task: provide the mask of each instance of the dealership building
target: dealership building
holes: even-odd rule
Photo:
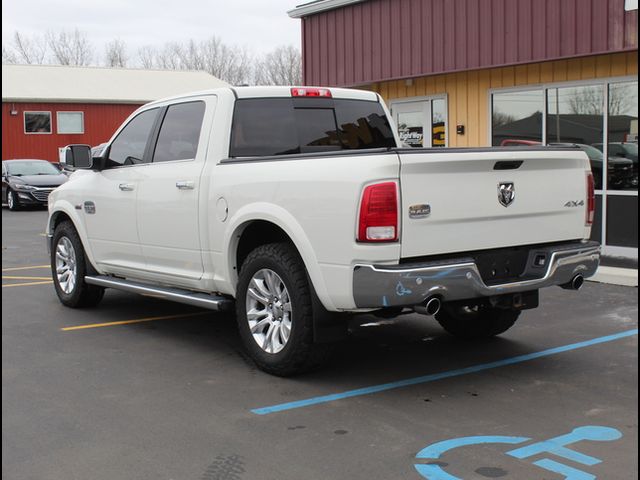
[[[637,260],[638,236],[638,19],[637,0],[321,0],[302,5],[287,13],[302,22],[303,79],[305,84],[362,88],[378,92],[390,107],[402,140],[409,146],[419,148],[502,146],[546,144],[576,144],[588,154],[596,180],[597,216],[591,236],[603,243],[605,255]]]
[[[2,160],[25,158],[43,159],[55,162],[59,160],[59,150],[69,144],[87,144],[95,146],[107,141],[124,120],[136,109],[147,102],[174,95],[228,85],[205,72],[62,66],[48,65],[2,65]]]

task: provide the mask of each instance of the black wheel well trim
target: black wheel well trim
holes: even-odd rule
[[[278,225],[267,220],[253,220],[241,225],[236,234],[238,240],[235,246],[235,250],[232,254],[234,263],[233,271],[237,277],[240,267],[251,251],[260,246],[271,243],[284,242],[291,244],[298,254],[304,265],[305,263],[300,251],[291,237]],[[319,343],[329,343],[342,340],[347,337],[348,321],[347,314],[326,311],[318,296],[305,264],[306,274],[310,289],[312,299],[314,342]]]
[[[267,220],[252,220],[245,223],[239,227],[236,234],[237,238],[237,242],[232,253],[233,270],[238,274],[243,263],[251,251],[260,246],[271,243],[286,242],[291,244],[296,250],[301,257],[300,252],[295,243],[287,233],[281,227],[274,223]]]
[[[82,237],[78,228],[72,217],[64,211],[58,210],[52,214],[49,223],[49,234],[53,237],[55,230],[57,226],[65,221],[69,221],[78,234],[81,244],[82,242]],[[97,269],[93,265],[87,253],[87,250],[84,244],[83,245],[85,261],[87,269],[87,274],[92,275],[97,273]],[[51,247],[53,251],[53,244]]]

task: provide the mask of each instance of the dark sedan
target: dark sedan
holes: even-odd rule
[[[16,210],[23,206],[34,205],[47,206],[49,193],[56,188],[67,181],[68,177],[48,161],[31,159],[11,160],[2,161],[2,202],[7,204],[10,210]]]

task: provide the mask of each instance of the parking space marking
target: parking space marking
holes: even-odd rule
[[[548,454],[566,459],[585,466],[592,466],[602,463],[602,459],[583,454],[576,449],[576,443],[587,441],[610,442],[620,439],[623,435],[620,431],[612,427],[587,425],[575,428],[569,433],[505,452],[505,454],[523,460],[543,454]],[[414,466],[420,475],[430,480],[461,480],[460,478],[446,472],[442,467],[448,465],[432,461],[440,459],[444,453],[464,446],[491,444],[508,444],[517,445],[531,440],[531,438],[516,436],[475,436],[456,438],[438,442],[427,446],[415,456],[420,462],[428,459],[429,463],[416,463]],[[537,461],[532,461],[533,465],[564,476],[568,480],[595,480],[596,476],[586,472],[548,458],[544,458]]]
[[[1,288],[17,287],[22,286],[29,286],[40,285],[51,284],[53,283],[52,279],[47,281],[38,281],[34,282],[18,283],[3,284]]]
[[[208,311],[203,312],[199,312],[184,314],[150,317],[145,318],[111,322],[80,325],[61,328],[61,331],[71,331],[88,329],[106,327],[123,325],[147,322],[153,321],[174,319],[205,315],[211,313]]]
[[[259,415],[263,415],[341,400],[343,399],[366,395],[404,387],[411,386],[483,371],[528,361],[548,356],[638,335],[638,329],[633,329],[585,341],[552,348],[540,351],[508,358],[501,360],[443,372],[372,386],[326,395],[254,409],[250,412]]]
[[[35,266],[31,266],[15,267],[2,268],[2,272],[16,271],[23,270],[50,268],[51,268],[51,265],[39,265]]]
[[[7,279],[16,280],[51,280],[51,276],[45,277],[24,276],[14,276],[2,275],[3,280]]]

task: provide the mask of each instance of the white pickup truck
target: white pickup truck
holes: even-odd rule
[[[575,290],[598,269],[600,245],[588,240],[594,213],[593,181],[587,156],[579,149],[561,147],[446,149],[401,148],[388,111],[380,97],[372,92],[334,88],[244,87],[218,89],[154,102],[141,107],[125,121],[96,159],[87,145],[67,146],[67,164],[76,170],[68,182],[50,194],[48,228],[54,286],[60,301],[71,308],[98,305],[106,288],[158,295],[168,299],[217,310],[235,310],[242,342],[259,367],[277,375],[290,375],[320,364],[331,342],[345,334],[349,315],[367,312],[389,317],[412,311],[432,315],[451,334],[480,338],[500,334],[514,324],[521,310],[538,306],[538,289],[554,285]]]

